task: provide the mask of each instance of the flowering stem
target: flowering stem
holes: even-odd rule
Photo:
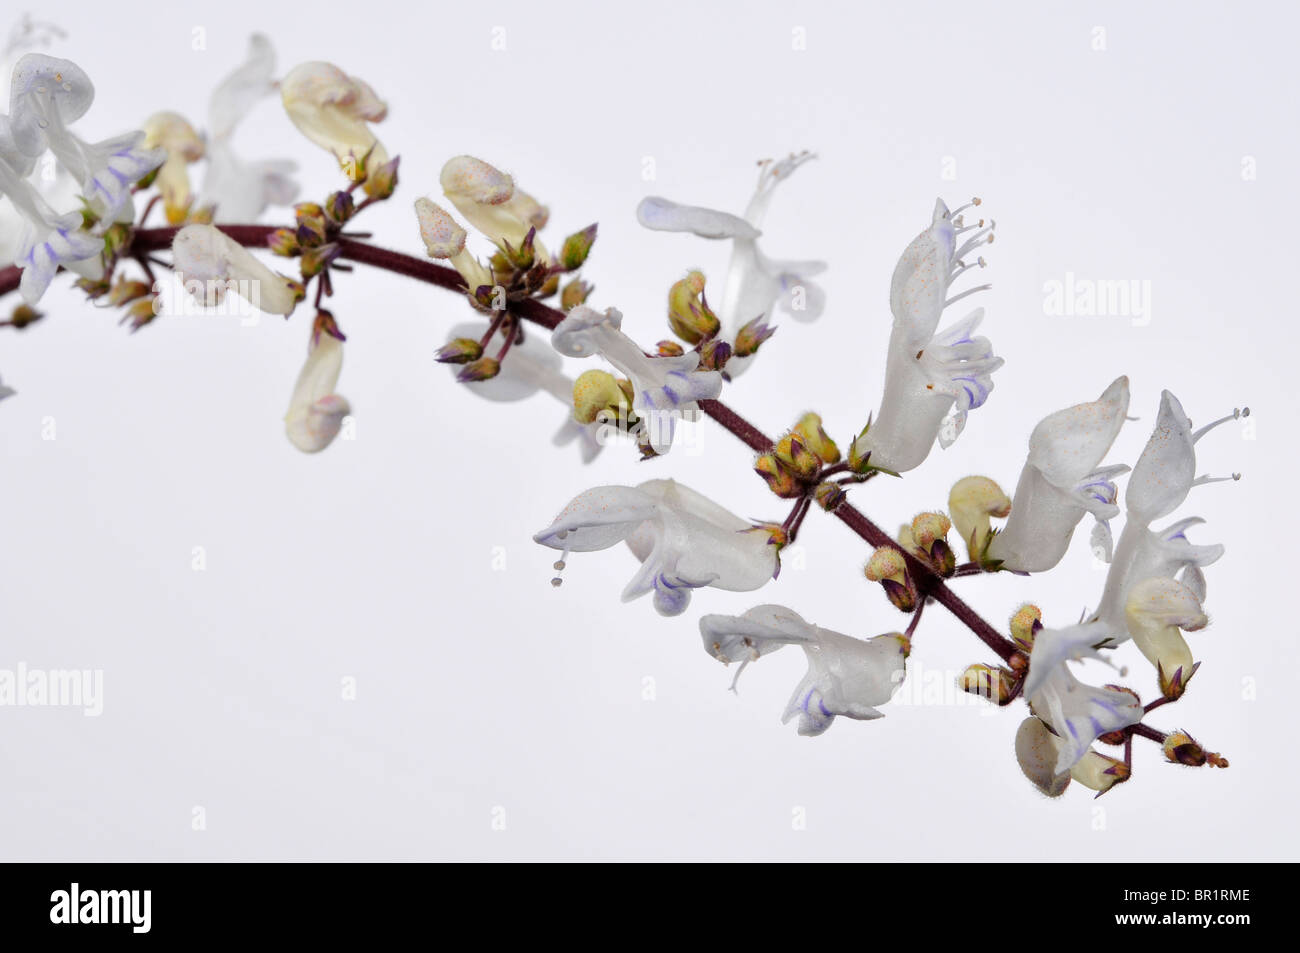
[[[833,514],[873,547],[890,546],[901,553],[919,590],[942,604],[1004,661],[1009,661],[1017,652],[1015,645],[996,630],[961,599],[926,565],[904,550],[869,518],[848,503],[842,503]],[[459,293],[465,293],[465,284],[457,271],[429,260],[382,248],[341,236],[338,240],[341,258],[409,277]],[[700,409],[758,454],[772,449],[773,441],[760,430],[717,399],[701,399]],[[550,329],[555,328],[564,317],[563,312],[532,298],[509,302],[510,313]],[[169,248],[178,228],[137,229],[130,249],[133,255]],[[262,225],[220,225],[221,232],[242,245],[264,248],[277,227]],[[0,296],[16,289],[22,272],[15,267],[0,269]],[[1164,736],[1150,729],[1139,731],[1134,732],[1163,741]]]

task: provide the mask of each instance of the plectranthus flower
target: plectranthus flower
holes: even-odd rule
[[[12,144],[22,154],[34,160],[49,150],[77,181],[91,210],[105,223],[130,214],[133,185],[165,161],[166,152],[143,148],[145,134],[139,130],[93,144],[80,139],[67,127],[85,114],[94,100],[94,90],[88,76],[72,61],[31,52],[20,59],[13,72],[10,95],[10,117]]]
[[[104,240],[83,230],[83,217],[77,212],[57,214],[25,177],[31,172],[30,164],[8,147],[11,140],[6,117],[0,115],[0,193],[9,199],[15,214],[13,221],[5,222],[5,237],[15,238],[7,254],[12,254],[14,264],[22,269],[19,287],[23,299],[30,305],[36,304],[48,288],[60,266],[80,271],[84,265],[102,274],[100,255],[104,247]]]
[[[648,357],[621,329],[622,314],[613,307],[601,313],[583,304],[572,309],[552,333],[552,344],[559,353],[572,357],[587,357],[597,353],[631,380],[634,389],[633,410],[646,424],[649,443],[657,453],[666,452],[671,446],[677,417],[698,412],[698,400],[718,397],[722,386],[722,375],[715,371],[697,371],[700,359],[698,352],[688,352],[678,356]]]
[[[306,453],[318,452],[328,447],[340,431],[343,421],[351,412],[349,402],[335,392],[343,361],[343,344],[334,336],[322,330],[314,330],[309,343],[308,355],[296,382],[285,418],[286,436],[296,448]]]
[[[732,241],[732,253],[718,314],[724,337],[735,345],[742,329],[756,322],[770,322],[778,305],[798,321],[809,322],[819,317],[824,308],[824,291],[808,279],[826,269],[823,261],[781,261],[769,259],[758,245],[762,224],[777,184],[814,156],[806,152],[777,161],[760,162],[758,184],[743,217],[707,208],[681,205],[661,197],[647,197],[636,208],[639,224],[654,230],[691,233],[706,239]],[[744,371],[752,356],[752,350],[737,347],[726,368],[733,377]],[[765,325],[760,333],[771,334]]]
[[[289,315],[303,292],[299,283],[275,272],[259,261],[248,251],[215,226],[196,224],[184,227],[177,232],[172,245],[175,269],[187,292],[205,307],[220,304],[228,292],[232,292],[266,313]]]
[[[1050,797],[1062,795],[1072,780],[1098,792],[1097,797],[1110,790],[1114,785],[1128,780],[1131,772],[1126,763],[1089,749],[1069,769],[1059,770],[1058,765],[1065,742],[1036,717],[1029,717],[1022,722],[1017,732],[1015,743],[1017,759],[1024,774],[1040,791]]]
[[[1180,698],[1197,667],[1182,632],[1203,629],[1209,622],[1202,608],[1200,596],[1190,588],[1171,578],[1153,577],[1137,584],[1129,591],[1125,609],[1129,634],[1144,656],[1156,667],[1158,683],[1165,698],[1175,699]]]
[[[621,593],[625,602],[652,592],[655,609],[665,616],[679,615],[688,607],[692,590],[708,586],[729,591],[753,591],[767,583],[779,570],[778,554],[767,530],[756,528],[700,494],[672,480],[651,480],[637,486],[600,486],[578,495],[557,515],[552,525],[533,536],[535,541],[563,553],[555,568],[562,571],[571,552],[588,552],[608,549],[624,541],[642,566]]]
[[[426,197],[415,200],[415,208],[421,236],[429,257],[447,261],[456,269],[463,279],[470,294],[485,286],[491,287],[493,283],[492,273],[466,249],[467,233],[446,210]]]
[[[512,177],[480,159],[465,154],[448,160],[444,165],[440,175],[441,189],[460,214],[477,230],[506,252],[519,252],[533,232],[532,247],[538,260],[549,261],[546,250],[537,239],[535,231],[545,225],[548,215],[546,209],[530,196],[517,189]]]
[[[1049,415],[1036,425],[1029,439],[1029,453],[1014,494],[1008,523],[989,543],[988,558],[1001,561],[1003,568],[1027,572],[1045,571],[1057,565],[1064,556],[1075,529],[1085,514],[1091,513],[1098,522],[1094,542],[1110,556],[1109,520],[1120,513],[1113,477],[1130,469],[1125,464],[1098,468],[1122,426],[1129,406],[1128,378],[1122,376],[1111,383],[1096,401],[1082,403]]]
[[[194,200],[189,177],[188,165],[204,157],[204,141],[184,117],[175,112],[163,111],[151,115],[144,123],[144,146],[149,149],[161,149],[167,157],[159,168],[155,181],[163,200],[164,212],[168,225],[180,225],[186,220]]]
[[[526,399],[539,392],[546,392],[564,404],[564,421],[552,439],[557,447],[577,442],[584,463],[592,462],[603,448],[598,424],[582,424],[574,420],[572,415],[574,381],[563,373],[563,361],[540,333],[528,332],[522,341],[514,343],[495,376],[479,381],[460,381],[467,390],[485,399],[497,402],[513,402]],[[466,322],[454,326],[449,333],[449,347],[460,341],[477,341],[484,333],[483,323]],[[458,375],[459,366],[452,363],[452,375]]]
[[[993,239],[993,224],[964,225],[961,213],[968,205],[953,212],[939,199],[930,226],[913,240],[897,263],[891,282],[891,307],[893,322],[886,359],[884,394],[878,411],[854,445],[854,459],[862,459],[870,452],[870,465],[899,473],[915,468],[927,457],[936,438],[946,448],[961,434],[969,411],[983,405],[993,387],[992,375],[1003,363],[986,338],[972,336],[985,315],[982,308],[936,333],[943,311],[954,302],[990,286],[979,286],[949,297],[949,286],[968,269],[985,264],[982,257],[967,262],[965,258]],[[974,234],[958,246],[956,236],[974,230]]]
[[[732,687],[733,691],[743,669],[752,661],[786,645],[800,645],[808,661],[808,670],[794,691],[783,714],[783,724],[798,717],[798,734],[811,737],[823,733],[839,715],[864,721],[885,716],[875,707],[887,703],[905,678],[905,662],[910,649],[909,641],[897,632],[861,640],[808,623],[792,610],[778,605],[760,605],[738,616],[706,615],[699,622],[705,651],[725,664],[740,662]]]
[[[280,83],[281,97],[288,116],[297,128],[315,144],[331,152],[352,182],[369,181],[380,168],[388,163],[388,154],[371,129],[371,125],[386,118],[387,106],[364,81],[350,76],[331,63],[312,61],[295,66]]]
[[[1128,692],[1085,684],[1073,675],[1064,661],[1049,668],[1040,667],[1040,681],[1030,693],[1027,682],[1025,693],[1032,712],[1054,731],[1060,743],[1055,769],[1057,773],[1069,770],[1081,760],[1101,735],[1141,722],[1144,711],[1136,697]],[[1039,633],[1035,643],[1035,653],[1044,636],[1052,630],[1045,630]],[[1030,674],[1034,670],[1031,660]]]
[[[291,176],[298,166],[293,161],[277,159],[249,161],[243,159],[233,149],[233,136],[238,125],[260,100],[275,93],[275,52],[269,40],[260,33],[250,36],[247,58],[221,81],[210,97],[207,120],[207,164],[201,190],[202,202],[213,209],[214,222],[249,222],[258,220],[268,206],[291,204],[299,188]]]
[[[1125,611],[1129,594],[1134,586],[1151,577],[1178,578],[1204,601],[1205,581],[1202,568],[1218,560],[1225,550],[1222,545],[1195,545],[1185,536],[1188,528],[1205,521],[1197,517],[1183,518],[1162,529],[1152,530],[1150,524],[1181,507],[1193,486],[1237,478],[1196,476],[1195,444],[1216,426],[1249,414],[1249,409],[1238,410],[1195,431],[1174,394],[1164,391],[1155,428],[1128,481],[1125,494],[1126,522],[1116,545],[1099,606],[1093,618],[1108,626],[1115,645],[1130,637]]]

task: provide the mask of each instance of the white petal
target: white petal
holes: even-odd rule
[[[681,205],[661,197],[648,197],[639,203],[636,214],[640,224],[648,229],[675,232],[688,232],[707,239],[741,238],[751,240],[757,238],[761,233],[744,219],[728,213],[700,207]]]
[[[583,552],[607,549],[624,540],[643,523],[658,516],[658,504],[654,499],[639,490],[623,486],[600,486],[587,491],[574,498],[556,517],[551,525],[534,536],[535,541],[551,548],[566,551]]]
[[[1190,422],[1176,397],[1164,390],[1155,428],[1128,481],[1126,493],[1128,511],[1139,520],[1148,523],[1172,512],[1185,500],[1195,478],[1195,455]]]
[[[1079,404],[1051,414],[1038,423],[1030,437],[1028,462],[1038,468],[1049,481],[1061,488],[1068,488],[1096,468],[1110,448],[1124,421],[1129,405],[1128,377],[1120,377],[1109,385],[1097,401]]]

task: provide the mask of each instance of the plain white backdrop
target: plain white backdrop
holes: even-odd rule
[[[290,447],[280,421],[304,352],[310,313],[243,326],[235,318],[163,318],[134,336],[62,285],[42,303],[49,317],[24,333],[0,332],[0,374],[19,394],[0,405],[0,665],[104,670],[103,716],[56,708],[0,708],[2,847],[6,859],[567,859],[994,860],[1295,859],[1294,431],[1288,430],[1297,336],[1289,276],[1297,208],[1295,9],[1284,3],[1014,4],[420,4],[404,6],[74,3],[51,12],[70,36],[51,52],[77,60],[99,91],[80,131],[93,138],[135,127],[155,109],[177,109],[201,125],[210,89],[242,57],[250,31],[271,35],[282,65],[324,58],[369,81],[392,109],[378,133],[403,166],[398,197],[364,217],[381,245],[420,253],[411,201],[435,190],[442,161],[465,152],[493,161],[552,208],[550,240],[599,221],[588,277],[644,345],[666,336],[666,288],[690,266],[703,267],[720,294],[726,246],[639,229],[632,211],[645,194],[742,211],[760,158],[808,148],[821,156],[780,187],[764,234],[769,255],[826,259],[827,314],[813,326],[784,322],[758,362],[723,398],[771,434],[816,408],[843,446],[879,400],[891,268],[940,195],[953,204],[978,193],[997,224],[984,329],[1007,364],[959,441],[900,482],[880,479],[852,499],[887,528],[942,504],[957,477],[984,472],[1013,489],[1030,428],[1044,413],[1095,396],[1120,372],[1132,376],[1132,415],[1108,460],[1134,462],[1150,431],[1161,388],[1173,389],[1197,424],[1249,403],[1253,426],[1229,425],[1200,443],[1200,469],[1244,479],[1195,490],[1178,515],[1204,515],[1197,542],[1225,542],[1228,555],[1208,571],[1211,627],[1189,637],[1203,666],[1184,700],[1151,716],[1157,728],[1185,728],[1233,763],[1228,771],[1174,767],[1139,742],[1133,780],[1097,802],[1082,788],[1048,802],[1020,776],[1011,742],[1024,711],[945,704],[947,679],[988,653],[938,605],[928,610],[910,664],[930,692],[871,724],[840,720],[820,739],[802,739],[778,717],[805,663],[794,650],[763,659],[729,695],[730,673],[701,650],[697,617],[777,600],[824,626],[867,637],[906,622],[860,574],[868,549],[836,521],[814,512],[781,579],[755,595],[703,591],[677,620],[617,598],[635,563],[625,550],[573,556],[561,590],[550,587],[552,553],[529,540],[571,496],[590,486],[672,475],[748,517],[783,518],[739,441],[706,421],[697,450],[642,464],[622,445],[583,469],[575,449],[549,446],[563,411],[551,397],[495,406],[462,391],[431,355],[467,310],[453,295],[377,271],[341,276],[333,309],[349,338],[340,390],[354,406],[357,435],[311,457]],[[1063,624],[1097,601],[1103,580],[1081,531],[1064,563],[1044,577],[959,580],[962,593],[998,627],[1026,599]],[[251,115],[237,142],[244,156],[297,158],[304,198],[321,199],[338,181],[331,159],[297,135],[273,98]],[[1151,319],[1048,316],[1043,286],[1066,277],[1151,282]],[[1155,678],[1130,644],[1128,682],[1152,698]]]

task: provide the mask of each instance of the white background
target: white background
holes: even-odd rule
[[[1230,771],[1173,767],[1139,741],[1133,780],[1095,803],[1080,787],[1048,802],[1019,775],[1011,742],[1024,708],[989,713],[972,704],[894,704],[873,724],[840,720],[820,739],[802,739],[778,717],[805,663],[784,651],[747,670],[737,698],[726,691],[731,675],[701,650],[697,616],[778,600],[824,626],[867,637],[905,622],[860,575],[867,548],[835,520],[813,512],[800,539],[806,558],[759,594],[704,592],[675,620],[617,598],[635,563],[625,550],[573,556],[562,589],[550,587],[552,553],[529,540],[571,496],[590,486],[672,475],[746,516],[780,519],[786,510],[750,471],[751,453],[714,424],[701,425],[698,451],[643,464],[623,445],[583,470],[574,449],[549,446],[564,411],[549,397],[495,406],[459,389],[431,354],[467,310],[452,294],[375,271],[340,278],[334,309],[349,338],[340,390],[354,406],[357,438],[305,457],[284,439],[281,418],[303,355],[310,313],[244,327],[235,318],[163,318],[134,336],[61,285],[42,304],[50,317],[24,333],[0,332],[0,375],[20,393],[0,405],[0,667],[103,668],[106,709],[97,720],[65,708],[0,708],[2,856],[19,859],[360,858],[1035,859],[1039,860],[1296,859],[1295,772],[1294,432],[1286,430],[1297,340],[1291,288],[1297,162],[1294,8],[1284,4],[1012,4],[534,4],[280,5],[229,0],[218,5],[65,3],[53,8],[70,38],[53,51],[79,61],[99,93],[79,132],[96,138],[136,126],[155,109],[179,109],[201,125],[210,88],[242,57],[250,31],[272,36],[282,67],[325,58],[368,80],[392,108],[380,136],[403,161],[399,196],[364,219],[385,246],[420,253],[410,201],[433,191],[444,159],[467,152],[497,163],[552,208],[551,240],[599,220],[589,277],[644,345],[666,336],[664,294],[688,266],[704,267],[720,296],[727,247],[639,229],[632,211],[645,194],[743,211],[758,159],[808,147],[821,155],[779,189],[762,243],[771,256],[827,259],[828,313],[814,326],[784,321],[757,364],[723,398],[772,434],[816,408],[843,446],[878,402],[892,265],[942,195],[952,204],[979,193],[998,222],[984,329],[1008,363],[959,442],[901,481],[878,480],[852,498],[887,528],[943,502],[955,478],[984,472],[1013,489],[1030,428],[1045,412],[1093,397],[1119,372],[1132,376],[1132,414],[1109,460],[1134,462],[1151,429],[1161,388],[1173,389],[1198,425],[1248,402],[1255,429],[1231,424],[1199,444],[1202,472],[1243,471],[1243,482],[1198,488],[1178,514],[1207,517],[1194,540],[1227,544],[1227,556],[1208,572],[1211,627],[1189,637],[1202,666],[1186,699],[1151,716],[1160,729],[1184,727],[1233,762]],[[1048,576],[959,580],[960,591],[998,627],[1026,599],[1063,625],[1097,602],[1102,582],[1081,530],[1066,560]],[[1046,316],[1043,285],[1066,276],[1151,281],[1153,320]],[[306,197],[320,199],[337,181],[330,157],[300,138],[271,98],[240,129],[241,153],[298,159]],[[944,678],[989,654],[936,605],[915,641],[912,678]],[[1155,678],[1130,644],[1128,682],[1151,699]],[[191,570],[194,546],[207,551],[207,571]],[[343,678],[356,678],[357,700],[341,700]]]

